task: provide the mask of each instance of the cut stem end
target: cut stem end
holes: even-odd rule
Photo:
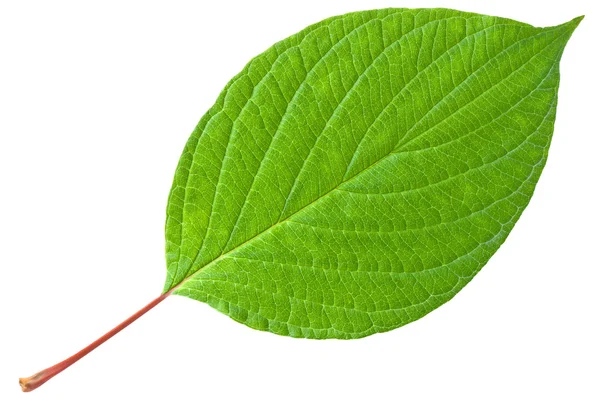
[[[44,383],[54,375],[50,375],[46,373],[46,370],[44,370],[26,378],[19,378],[19,383],[23,392],[28,392],[32,391]]]

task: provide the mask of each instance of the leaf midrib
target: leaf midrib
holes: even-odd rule
[[[227,257],[232,253],[246,246],[262,235],[275,229],[279,226],[287,222],[294,216],[311,207],[345,184],[357,178],[373,168],[393,154],[397,151],[396,146],[394,146],[391,151],[355,175],[341,182],[336,186],[314,200],[275,224],[261,231],[227,252],[222,254],[209,262],[185,278],[168,291],[175,292],[182,285],[197,274],[209,267],[216,264],[221,260]],[[469,101],[458,109],[417,136],[404,143],[405,145],[422,136],[454,114],[470,104],[477,99],[494,88],[520,70],[534,58],[542,52],[535,53],[517,68]],[[551,30],[545,30],[517,41],[509,46],[493,57],[489,59],[468,76],[471,76],[492,61],[516,46],[525,41],[550,32],[560,28],[560,24]],[[411,128],[407,130],[407,134],[425,118],[429,115],[431,109],[415,122]],[[454,88],[439,101],[436,105],[440,103],[468,80],[468,78]],[[556,37],[543,47],[544,50],[567,33],[565,33]],[[403,87],[407,87],[415,78],[417,74]],[[390,103],[396,98],[396,94]],[[403,139],[401,138],[398,143]]]

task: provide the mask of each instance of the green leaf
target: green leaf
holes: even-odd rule
[[[358,338],[398,327],[420,318],[447,301],[472,279],[504,241],[530,199],[547,157],[556,111],[560,56],[580,17],[557,27],[539,28],[507,19],[443,9],[387,9],[353,13],[324,20],[278,43],[252,60],[227,86],[193,132],[180,159],[169,199],[166,227],[167,280],[163,290],[202,301],[250,327],[288,336],[312,338]]]

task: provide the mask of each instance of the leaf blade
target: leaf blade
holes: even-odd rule
[[[229,85],[195,131],[180,164],[170,198],[167,223],[168,278],[164,289],[199,300],[254,328],[297,337],[330,338],[354,338],[392,329],[419,318],[448,300],[473,277],[499,247],[529,201],[544,164],[552,132],[558,84],[558,59],[578,20],[553,28],[536,28],[514,21],[448,10],[396,10],[390,9],[350,14],[323,21],[279,43],[255,59]],[[177,175],[187,171],[185,182]]]

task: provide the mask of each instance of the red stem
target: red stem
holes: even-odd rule
[[[64,370],[79,360],[129,325],[161,302],[170,295],[170,291],[156,298],[130,317],[89,345],[67,359],[37,373],[27,378],[20,378],[19,382],[23,391],[26,392],[32,391],[42,385],[50,379]]]

